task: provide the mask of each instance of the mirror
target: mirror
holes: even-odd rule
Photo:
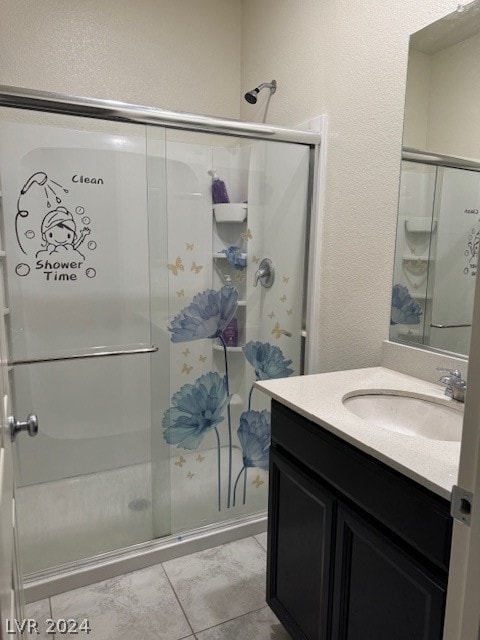
[[[390,328],[390,340],[466,356],[469,351],[475,280],[480,243],[480,71],[480,0],[471,4],[415,33],[410,38],[400,187]]]

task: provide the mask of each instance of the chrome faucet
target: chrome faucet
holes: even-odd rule
[[[439,382],[446,385],[445,394],[446,395],[460,402],[465,402],[465,397],[467,386],[467,382],[463,380],[462,375],[458,369],[453,370],[442,368],[437,368],[438,371],[442,371],[448,374],[441,377]]]

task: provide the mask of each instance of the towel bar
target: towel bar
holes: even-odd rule
[[[154,345],[146,348],[98,352],[71,355],[48,357],[50,358],[38,358],[26,359],[10,360],[6,363],[10,366],[27,365],[41,363],[45,363],[61,361],[65,361],[82,359],[107,357],[129,355],[154,353],[158,351],[158,347]]]

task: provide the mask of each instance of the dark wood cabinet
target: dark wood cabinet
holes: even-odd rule
[[[267,580],[267,601],[294,640],[441,640],[442,634],[452,524],[448,502],[278,403],[272,404],[272,441],[270,471],[269,520]]]
[[[272,543],[275,547],[270,557],[282,559],[282,562],[273,562],[268,570],[268,590],[271,595],[269,604],[277,613],[281,610],[281,617],[288,631],[295,637],[315,638],[326,640],[329,636],[329,610],[331,586],[331,562],[334,497],[320,485],[312,480],[272,449],[270,471],[270,501],[271,525],[277,533]],[[301,575],[301,589],[299,584]]]
[[[444,581],[432,575],[386,536],[370,525],[356,513],[340,506],[337,518],[333,618],[333,639],[338,640],[370,640],[374,639],[403,640],[409,639],[436,640],[442,637],[442,623],[446,586]]]

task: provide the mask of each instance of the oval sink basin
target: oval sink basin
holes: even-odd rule
[[[410,396],[379,394],[367,394],[365,395],[353,395],[344,399],[343,404],[349,411],[373,425],[395,432],[428,439],[461,442],[463,419],[463,411],[452,408],[439,403]]]

